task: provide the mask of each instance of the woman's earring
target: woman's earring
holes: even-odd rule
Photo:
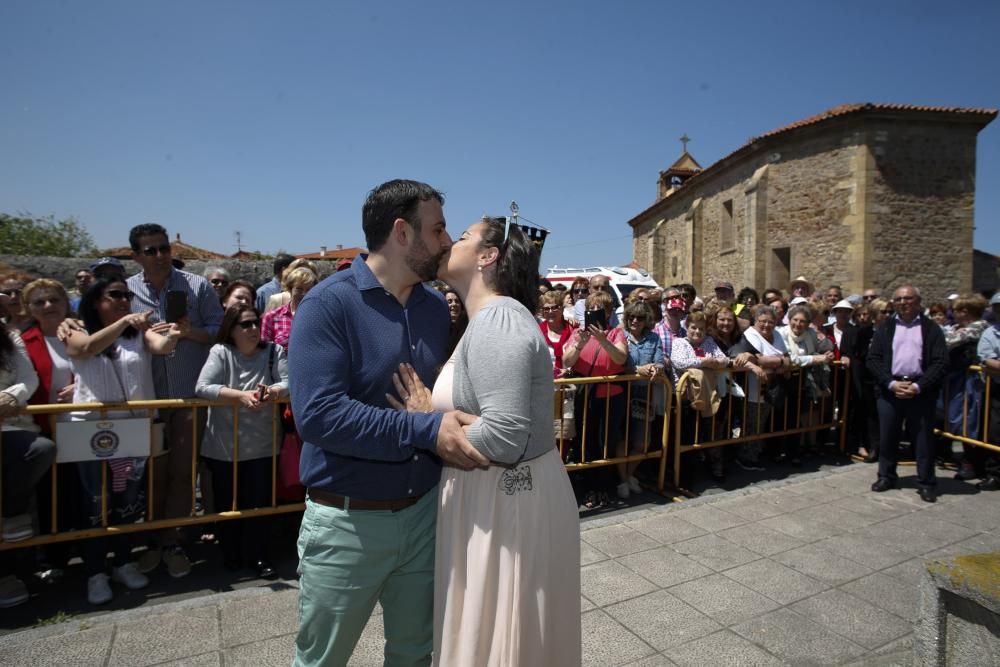
[[[483,268],[483,266],[481,265],[477,265],[477,270],[480,272],[482,272]]]

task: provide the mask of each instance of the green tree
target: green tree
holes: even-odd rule
[[[97,251],[92,238],[85,226],[73,217],[58,221],[52,216],[37,218],[25,213],[14,215],[0,213],[0,253],[18,255],[75,257],[73,256],[93,256]]]

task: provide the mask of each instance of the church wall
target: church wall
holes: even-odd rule
[[[925,302],[941,301],[951,292],[965,293],[972,289],[976,129],[966,125],[934,123],[907,124],[882,122],[870,128],[872,152],[876,168],[871,194],[872,212],[870,216],[872,257],[869,277],[875,286],[887,291],[905,282],[911,282],[922,290]]]

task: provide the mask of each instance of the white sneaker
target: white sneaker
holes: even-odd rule
[[[628,480],[628,484],[629,488],[632,493],[642,493],[643,489],[636,477],[630,476]]]
[[[113,595],[109,583],[109,578],[107,574],[99,573],[88,578],[87,587],[87,598],[89,603],[93,605],[98,605],[106,603],[112,599]]]
[[[131,590],[136,590],[144,588],[149,585],[149,579],[138,570],[136,563],[131,562],[122,566],[112,568],[112,580],[125,586]]]
[[[623,482],[618,484],[616,489],[617,495],[620,499],[625,499],[629,498],[630,494],[629,482]]]
[[[0,578],[0,608],[7,608],[16,606],[25,602],[29,599],[29,594],[26,586],[23,581],[14,575],[10,575]]]
[[[3,542],[14,542],[29,539],[35,535],[31,514],[21,514],[10,517],[3,518]]]

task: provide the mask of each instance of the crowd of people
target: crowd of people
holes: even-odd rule
[[[214,512],[270,506],[272,498],[272,403],[288,397],[287,347],[292,321],[304,295],[320,281],[316,264],[281,254],[273,261],[274,279],[258,288],[219,267],[208,267],[201,276],[178,269],[165,228],[158,225],[140,225],[131,230],[129,241],[141,272],[127,277],[124,265],[114,257],[102,257],[77,271],[72,295],[60,281],[13,271],[0,277],[0,416],[3,432],[3,541],[14,542],[52,531],[51,481],[59,424],[110,419],[148,418],[155,421],[150,443],[162,438],[165,454],[151,458],[109,458],[105,482],[99,460],[63,464],[66,471],[57,475],[56,527],[61,531],[155,519],[187,517],[197,510]],[[113,599],[112,582],[133,590],[148,586],[148,574],[162,565],[169,577],[185,577],[191,569],[185,530],[169,529],[158,532],[81,540],[80,554],[87,572],[87,600],[98,605]],[[222,522],[205,536],[218,541],[226,567],[235,571],[250,567],[260,577],[275,576],[267,548],[273,520],[263,518]],[[17,605],[28,598],[23,575],[38,570],[51,580],[61,577],[72,554],[66,544],[53,544],[29,553],[16,550],[0,553],[0,607]],[[23,406],[195,398],[222,400],[233,405],[201,409],[78,411],[30,416],[18,413]],[[280,433],[295,431],[290,415],[282,414]],[[148,464],[154,466],[152,497],[147,497]],[[238,448],[234,447],[233,423],[238,424]],[[200,498],[192,505],[195,487]],[[199,462],[193,477],[192,460]]]
[[[983,375],[966,372],[972,364],[1000,372],[1000,296],[955,295],[945,303],[924,304],[917,289],[907,284],[884,296],[877,288],[846,296],[836,284],[820,289],[801,276],[784,289],[735,288],[724,280],[700,298],[693,284],[635,289],[626,295],[619,321],[607,276],[599,274],[564,285],[538,280],[534,318],[549,353],[529,360],[556,379],[638,374],[631,383],[562,384],[573,393],[553,427],[565,464],[614,458],[656,449],[666,423],[664,390],[680,388],[683,443],[731,441],[732,447],[708,447],[699,455],[709,476],[723,482],[731,466],[758,471],[775,462],[799,463],[820,451],[816,424],[831,423],[847,399],[846,452],[879,465],[874,491],[895,487],[900,439],[914,446],[920,496],[930,503],[935,499],[934,459],[951,456],[951,442],[940,443],[931,436],[935,424],[975,440],[989,430],[991,442],[1000,438],[1000,407],[994,390],[987,425]],[[175,268],[167,231],[157,224],[133,227],[129,240],[140,273],[128,277],[118,259],[103,257],[76,272],[72,294],[57,280],[14,272],[0,276],[0,411],[3,433],[3,539],[12,542],[53,531],[53,515],[62,531],[155,518],[184,518],[193,512],[192,488],[199,487],[204,510],[216,512],[269,506],[272,499],[272,403],[290,397],[289,350],[293,324],[307,293],[321,282],[315,263],[282,255],[274,259],[274,278],[258,288],[215,266],[198,275]],[[186,531],[172,529],[81,541],[89,602],[100,605],[113,597],[111,582],[133,590],[147,586],[149,573],[161,566],[173,578],[190,573]],[[59,423],[149,416],[161,427],[166,454],[154,458],[110,458],[105,484],[100,461],[69,463],[58,476],[59,506],[52,512],[50,487]],[[214,534],[227,569],[253,568],[260,577],[274,575],[268,552],[271,518],[220,522]],[[573,474],[579,504],[593,509],[642,491],[636,460]],[[41,568],[58,574],[72,554],[65,544],[49,546],[32,555],[9,550],[0,554],[0,607],[27,600],[24,573]],[[27,405],[195,398],[224,400],[232,407],[72,412],[28,418],[18,410]],[[467,308],[478,283],[462,275],[463,288],[435,281],[447,316],[447,349],[449,355],[473,329]],[[957,477],[992,491],[1000,487],[1000,464],[984,450],[966,444],[957,462]],[[501,338],[481,348],[476,367],[461,365],[454,381],[469,384],[505,347]],[[513,326],[514,311],[489,310],[500,330]],[[282,435],[298,432],[291,408],[280,412]],[[460,486],[450,490],[471,504],[477,488]],[[148,466],[155,467],[152,498],[146,498]],[[490,226],[474,229],[475,234],[501,233]],[[798,434],[761,437],[794,428]],[[505,461],[501,449],[491,459]]]

